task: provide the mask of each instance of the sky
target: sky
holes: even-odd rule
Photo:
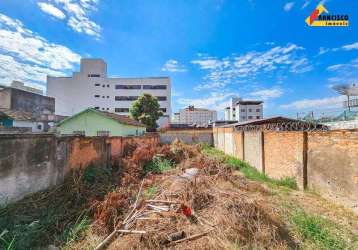
[[[46,90],[46,75],[58,76],[69,75],[79,70],[80,57],[103,58],[107,63],[109,76],[137,77],[154,76],[170,76],[172,85],[172,112],[189,105],[218,110],[219,117],[223,117],[223,111],[233,96],[251,100],[255,99],[264,100],[264,116],[305,114],[311,111],[328,114],[340,110],[345,97],[338,95],[331,87],[336,84],[358,82],[358,0],[328,0],[322,2],[330,14],[349,14],[350,25],[346,27],[311,27],[304,22],[320,1],[208,0],[40,0],[0,0],[0,84],[9,84],[14,80],[19,80],[30,86]]]

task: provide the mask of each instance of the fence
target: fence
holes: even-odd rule
[[[131,144],[148,144],[154,147],[159,143],[159,139],[158,135],[154,135],[137,137],[82,137],[78,136],[64,137],[57,137],[47,134],[42,135],[38,134],[21,135],[0,135],[0,205],[18,200],[31,193],[62,183],[66,174],[72,169],[80,168],[84,168],[91,164],[99,166],[105,166],[118,163],[122,157],[126,145]]]
[[[280,132],[274,131],[236,131],[232,128],[213,128],[214,146],[228,154],[232,155],[249,163],[258,170],[274,178],[292,177],[296,179],[298,186],[302,189],[307,187],[316,191],[325,197],[358,211],[358,130],[345,130],[314,132],[302,132],[284,131]]]

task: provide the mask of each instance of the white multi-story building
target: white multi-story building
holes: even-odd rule
[[[129,115],[129,109],[133,101],[137,100],[140,95],[147,93],[157,97],[158,99],[163,116],[158,121],[159,126],[166,124],[170,121],[171,107],[171,83],[169,77],[118,78],[113,78],[107,77],[107,64],[101,59],[81,59],[80,72],[74,72],[71,77],[57,77],[47,76],[47,95],[55,98],[56,104],[55,112],[57,115],[70,116],[90,107],[100,110],[111,112],[123,115]]]
[[[249,100],[243,100],[240,98],[232,98],[231,101],[231,106],[225,108],[225,120],[235,120],[241,122],[251,120],[263,119],[263,101]]]
[[[217,119],[217,112],[213,110],[211,110],[200,108],[195,108],[194,106],[190,106],[186,108],[179,110],[179,112],[175,114],[175,119],[177,123],[184,124],[195,124],[202,125],[210,123],[208,122],[216,121]]]

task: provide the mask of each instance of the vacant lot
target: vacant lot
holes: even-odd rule
[[[120,165],[111,167],[93,166],[71,174],[63,185],[31,195],[20,201],[0,209],[0,245],[5,249],[33,249],[55,247],[66,249],[93,249],[101,244],[102,248],[115,249],[296,249],[358,249],[358,216],[321,198],[314,193],[298,191],[293,179],[274,180],[258,172],[247,164],[207,146],[199,145],[189,146],[177,141],[170,145],[165,145],[155,148],[150,148],[143,145],[132,145],[125,150],[125,156]]]

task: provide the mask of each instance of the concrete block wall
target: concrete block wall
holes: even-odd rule
[[[124,147],[127,143],[141,145],[146,144],[154,147],[159,144],[159,135],[135,137],[81,137],[77,136],[65,137],[56,137],[53,135],[45,135],[33,134],[23,135],[0,135],[0,205],[10,203],[20,199],[27,195],[47,188],[62,183],[66,174],[74,169],[85,168],[90,165],[101,167],[107,166],[116,162],[122,157]]]
[[[234,133],[233,131],[234,147],[234,155],[238,158],[242,160],[244,160],[244,132],[240,131],[235,131]]]
[[[233,132],[233,128],[225,128],[224,131],[224,150],[225,154],[231,155],[235,155],[234,140]]]
[[[212,146],[214,144],[213,139],[213,131],[210,127],[210,129],[203,129],[183,130],[177,129],[173,130],[161,131],[159,134],[160,138],[160,142],[164,144],[168,144],[172,143],[175,139],[178,139],[188,144],[203,143],[205,143]]]

